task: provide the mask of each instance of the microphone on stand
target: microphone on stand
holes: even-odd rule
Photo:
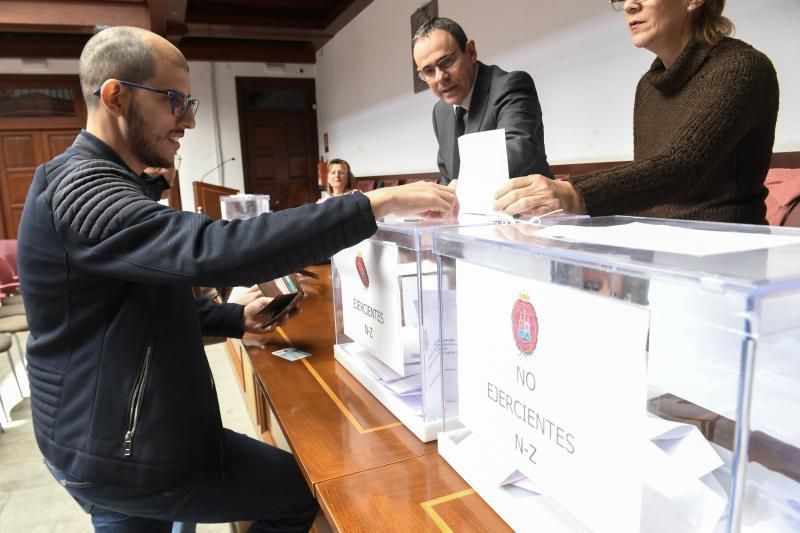
[[[224,160],[220,163],[219,164],[212,168],[201,176],[198,181],[202,183],[204,182],[204,178],[213,172],[221,167],[226,163],[235,160],[235,157],[231,157],[229,158]]]

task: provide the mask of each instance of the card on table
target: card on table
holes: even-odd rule
[[[302,351],[292,347],[277,350],[272,352],[274,356],[275,355],[289,361],[295,361],[303,358],[308,357],[312,354]]]

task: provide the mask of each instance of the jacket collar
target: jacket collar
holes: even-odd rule
[[[120,166],[132,175],[136,175],[115,151],[104,142],[83,128],[71,148],[80,156],[87,159],[101,159],[108,160]],[[153,176],[143,173],[138,175],[139,180],[144,181],[145,193],[156,200],[160,199],[161,193],[170,188],[168,181],[161,176]]]
[[[100,159],[109,160],[121,166],[129,172],[134,173],[116,152],[104,142],[94,135],[84,129],[82,129],[72,146],[76,153],[88,159]]]
[[[479,61],[476,77],[471,93],[470,104],[470,111],[467,116],[467,121],[465,127],[465,133],[473,133],[478,131],[487,107],[485,104],[491,87],[491,69]]]
[[[667,94],[674,94],[681,90],[703,65],[709,54],[716,45],[709,45],[693,38],[689,41],[672,66],[667,70],[660,58],[655,59],[645,77],[656,89]]]

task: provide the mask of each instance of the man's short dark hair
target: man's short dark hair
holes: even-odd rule
[[[423,22],[417,29],[413,37],[412,44],[412,50],[418,40],[427,37],[433,30],[443,30],[451,34],[458,44],[461,51],[466,51],[466,46],[468,39],[462,27],[457,23],[451,19],[443,17],[438,17]]]
[[[99,99],[91,94],[108,79],[122,80],[136,83],[141,83],[155,76],[157,57],[158,52],[154,50],[149,40],[151,34],[145,30],[133,27],[119,26],[103,29],[95,34],[85,45],[80,57],[79,74],[82,91],[87,107],[93,108],[98,105]],[[188,71],[188,64],[178,51],[177,57],[168,57],[172,62]]]

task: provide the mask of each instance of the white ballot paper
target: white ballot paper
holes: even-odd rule
[[[711,533],[716,529],[722,518],[727,502],[727,495],[720,483],[711,473],[725,463],[695,426],[666,420],[655,416],[646,416],[642,443],[645,447],[644,455],[641,532],[652,533]],[[518,470],[501,483],[523,489],[533,494],[542,495],[544,490]]]
[[[727,494],[712,472],[723,465],[723,461],[695,426],[666,420],[649,415],[645,420],[644,487],[642,494],[643,517],[641,531],[652,533],[711,533],[716,530],[727,504]]]
[[[476,214],[497,216],[498,214],[493,208],[495,192],[508,181],[509,177],[507,154],[504,129],[499,129],[463,135],[458,139],[460,159],[460,168],[458,180],[457,193],[460,206],[460,213],[467,215]]]
[[[562,225],[549,226],[537,232],[537,236],[611,246],[698,256],[732,253],[800,243],[800,238],[786,235],[760,234],[682,228],[666,225],[635,222],[616,226],[597,227]],[[461,180],[459,180],[458,188],[460,195]]]
[[[398,255],[397,246],[392,244],[377,244],[369,239],[336,254],[333,259],[340,276],[344,334],[364,347],[400,376],[405,376],[405,362],[401,329],[400,300],[397,271]]]
[[[511,471],[494,473],[499,484],[516,469],[585,526],[598,533],[639,532],[642,494],[642,435],[647,394],[646,371],[646,347],[649,313],[636,305],[459,261],[457,267],[458,392],[460,421],[489,446],[486,454],[511,459]]]
[[[424,402],[425,412],[432,418],[438,418],[442,416],[443,410],[442,402],[453,402],[456,398],[457,390],[455,369],[457,358],[455,313],[446,313],[442,322],[439,316],[439,304],[444,309],[454,309],[456,304],[456,296],[455,291],[445,289],[440,292],[432,290],[423,290],[422,298],[424,302],[423,307],[428,310],[422,330],[422,342],[424,371]],[[443,383],[445,388],[445,397],[442,396]],[[443,352],[445,364],[441,364]]]

